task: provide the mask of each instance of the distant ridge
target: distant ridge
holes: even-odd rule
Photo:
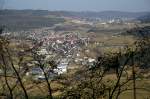
[[[136,19],[137,19],[137,18],[148,15],[149,13],[150,15],[150,12],[128,12],[114,11],[110,11],[94,12],[89,11],[81,12],[65,11],[56,11],[40,10],[1,10],[0,13],[0,15],[25,15],[38,16],[53,15],[57,16],[72,17],[87,18],[98,18],[105,19],[120,18]]]
[[[128,12],[112,11],[94,12],[80,12],[62,11],[57,11],[39,10],[0,10],[0,26],[3,25],[8,27],[10,31],[11,30],[15,30],[14,31],[19,29],[20,30],[26,30],[35,28],[46,27],[50,27],[55,25],[56,24],[65,22],[65,21],[64,17],[75,18],[84,18],[93,19],[97,19],[97,18],[102,20],[107,21],[111,19],[118,18],[120,18],[128,20],[140,20],[143,22],[149,22],[146,20],[150,19],[150,12]]]

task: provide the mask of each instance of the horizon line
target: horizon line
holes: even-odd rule
[[[100,11],[86,10],[79,11],[69,10],[56,10],[42,9],[11,9],[5,8],[7,9],[4,8],[2,9],[0,9],[1,10],[18,10],[19,11],[28,10],[39,11],[37,10],[42,11],[50,11],[63,12],[96,12],[94,13],[103,12],[120,12],[133,13],[142,13],[147,12],[145,13],[150,13],[150,11],[128,11],[114,10],[104,10]]]

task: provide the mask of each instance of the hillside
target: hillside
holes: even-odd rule
[[[13,11],[7,10],[3,11],[0,11],[0,25],[3,25],[7,27],[7,29],[11,31],[24,30],[36,28],[45,27],[50,27],[54,25],[55,24],[61,23],[65,21],[63,18],[55,17],[51,16],[47,17],[46,18],[47,12],[43,11],[33,11],[27,10],[21,11],[11,10]]]

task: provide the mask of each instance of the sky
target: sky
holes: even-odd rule
[[[5,9],[29,9],[40,10],[38,9],[45,10],[51,10],[51,11],[55,10],[59,10],[76,11],[123,11],[134,12],[138,12],[149,11],[150,13],[150,0],[5,0],[4,10]],[[0,0],[1,1],[3,0]]]

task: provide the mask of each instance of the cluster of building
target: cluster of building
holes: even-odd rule
[[[80,63],[76,61],[80,58],[78,58],[78,53],[83,46],[87,46],[89,42],[90,38],[86,37],[81,37],[78,32],[62,33],[55,33],[51,31],[51,32],[46,35],[43,34],[39,35],[41,34],[36,35],[34,31],[28,38],[31,39],[33,39],[33,41],[42,42],[41,46],[38,48],[37,53],[39,55],[44,55],[45,57],[44,61],[45,60],[49,60],[54,59],[57,64],[57,68],[53,69],[53,71],[48,71],[48,74],[49,78],[52,78],[56,76],[67,72],[67,71],[70,67],[70,63],[74,62],[75,63]],[[31,75],[35,78],[33,79],[44,79],[44,75],[41,69],[41,68],[33,66],[27,74],[27,75]],[[87,61],[86,62],[87,64],[90,62],[87,62],[89,60],[89,61],[93,62],[94,60],[91,61],[91,59],[81,60],[83,64],[80,65],[86,64],[83,61]],[[44,36],[41,36],[42,35]]]

